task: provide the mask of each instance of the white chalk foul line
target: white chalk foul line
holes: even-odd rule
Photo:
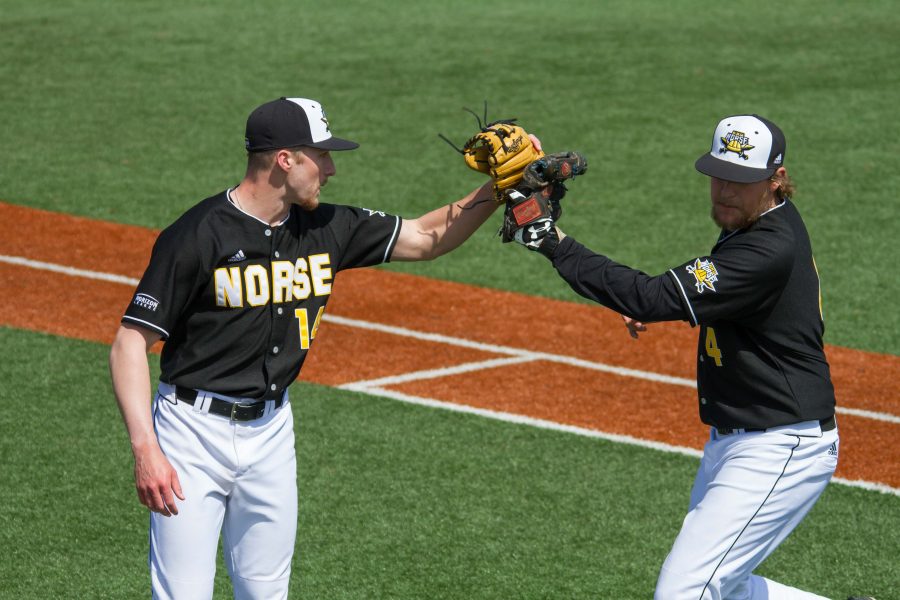
[[[508,358],[500,358],[461,364],[451,367],[426,370],[405,373],[401,375],[391,376],[376,379],[342,384],[337,388],[358,391],[371,388],[378,389],[384,386],[395,385],[409,382],[457,375],[470,372],[512,365],[537,360],[528,356],[517,356]]]
[[[521,358],[505,363],[486,361],[482,363],[472,363],[472,367],[458,373],[535,360],[541,360],[634,378],[692,388],[697,388],[694,380],[589,361],[570,356],[530,351],[513,347],[482,343],[466,339],[420,331],[351,318],[325,314],[323,320],[351,327],[382,332],[395,335]],[[0,255],[0,262],[55,272],[67,275],[134,286],[140,283],[138,279],[120,275],[82,269],[15,256]],[[875,420],[900,424],[900,416],[887,413],[848,408],[838,406],[837,413]],[[456,374],[452,371],[463,366],[404,374],[405,379],[393,382],[398,383]],[[346,385],[356,388],[373,385],[391,385],[380,380],[354,382]]]
[[[324,314],[323,320],[347,326],[411,338],[522,358],[522,361],[511,361],[505,364],[541,360],[634,378],[692,388],[697,388],[694,380],[589,361],[569,356],[532,351],[506,346],[482,343],[455,337],[418,331],[405,328],[333,315]],[[82,269],[9,255],[0,255],[0,262],[55,272],[67,275],[134,286],[140,283],[138,279],[120,275]],[[887,413],[848,408],[838,406],[836,413],[900,424],[900,416]],[[405,381],[419,380],[454,374],[443,370],[407,373]],[[356,387],[375,385],[390,385],[377,380],[355,382],[345,385]],[[483,364],[482,368],[492,368],[503,365],[487,361],[483,363],[474,363],[472,368],[461,373],[479,369],[478,364]]]
[[[592,438],[605,440],[686,455],[698,458],[702,456],[702,452],[696,449],[640,439],[625,435],[616,434],[525,416],[520,414],[497,411],[415,396],[383,388],[359,386],[358,390],[345,385],[339,387],[368,395],[378,396],[416,405],[475,415],[505,422],[530,426],[548,430],[564,432]]]
[[[634,378],[692,388],[696,389],[696,381],[688,379],[589,361],[569,356],[530,351],[512,347],[475,342],[470,340],[438,334],[421,332],[404,328],[344,317],[325,314],[323,320],[346,326],[370,330],[427,341],[441,343],[493,353],[521,357],[524,362],[531,360],[541,360]],[[451,368],[411,373],[399,377],[406,377],[410,379],[387,382],[381,379],[354,382],[340,387],[348,389],[360,389],[371,386],[375,387],[455,374]],[[848,408],[838,406],[836,410],[837,414],[846,414],[858,417],[900,424],[900,416],[887,413]],[[459,372],[470,372],[478,369],[477,365],[484,364],[483,368],[493,368],[499,365],[484,360],[484,363],[471,363],[474,367]]]
[[[340,388],[426,406],[480,415],[485,417],[590,437],[694,456],[701,456],[697,450],[608,433],[517,415],[411,396],[385,389],[381,386],[439,377],[538,360],[542,360],[686,387],[697,387],[692,380],[598,363],[572,357],[531,351],[510,347],[476,342],[469,340],[332,315],[323,315],[323,319],[342,325],[500,354],[508,355],[512,358],[487,360],[440,369],[418,371],[396,376],[344,384]],[[0,255],[0,262],[90,279],[135,286],[139,283],[138,279],[120,275],[81,269],[8,255]],[[900,417],[891,414],[850,408],[837,407],[837,413],[900,424]],[[896,495],[900,495],[900,490],[881,484],[833,478],[837,483]]]
[[[900,417],[889,413],[876,412],[866,410],[849,408],[838,406],[835,411],[839,414],[845,414],[863,418],[876,420],[898,424],[900,424]]]
[[[22,257],[5,255],[0,255],[0,262],[22,266],[64,274],[66,275],[129,285],[134,286],[138,284],[140,280],[124,276],[75,268],[61,265],[28,259]]]
[[[473,407],[466,405],[415,396],[379,387],[356,384],[347,384],[338,387],[346,390],[353,391],[370,396],[376,396],[420,406],[479,416],[495,420],[598,439],[666,452],[680,454],[697,458],[702,457],[702,451],[692,448],[641,439],[630,436],[610,433],[526,416],[518,414]],[[834,483],[892,495],[900,496],[900,490],[884,484],[860,480],[849,480],[834,476],[831,481]]]
[[[629,377],[693,388],[697,388],[695,381],[683,378],[589,361],[570,356],[531,351],[513,347],[480,343],[465,339],[437,334],[421,332],[404,328],[326,314],[324,320],[352,327],[371,330],[427,341],[436,342],[493,353],[514,356],[527,357],[531,360],[541,360]]]

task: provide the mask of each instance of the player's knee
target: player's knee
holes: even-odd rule
[[[187,580],[168,577],[158,570],[151,567],[151,584],[153,600],[207,600],[213,596],[214,584],[212,577],[198,580]]]
[[[289,577],[275,580],[261,580],[245,579],[232,574],[231,579],[234,590],[234,596],[235,600],[287,600],[288,596],[289,582]]]
[[[660,572],[655,591],[654,600],[719,600],[721,596],[717,581],[708,582],[696,579],[687,574],[673,572],[663,568]]]

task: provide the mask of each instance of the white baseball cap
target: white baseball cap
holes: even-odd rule
[[[753,183],[770,178],[783,163],[786,149],[786,143],[783,133],[775,124],[756,114],[728,116],[719,122],[713,136],[711,150],[699,158],[695,163],[695,168],[702,173],[723,180],[744,183]]]
[[[324,110],[318,101],[302,98],[282,98],[258,106],[248,117],[245,134],[245,146],[248,152],[259,152],[277,149],[305,146],[328,150],[351,150],[360,146],[356,142],[334,137],[331,132]]]

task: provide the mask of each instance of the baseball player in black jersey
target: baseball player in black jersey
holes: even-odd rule
[[[320,189],[336,171],[330,152],[357,148],[356,143],[334,137],[320,103],[302,98],[282,98],[259,106],[249,116],[246,129],[247,173],[240,183],[197,204],[161,233],[111,349],[110,366],[114,389],[130,438],[135,460],[135,481],[140,501],[151,509],[150,564],[153,598],[211,598],[219,534],[223,536],[224,554],[236,598],[286,599],[298,517],[293,422],[287,390],[298,374],[318,329],[338,271],[399,260],[430,260],[459,246],[496,208],[490,184],[416,219],[406,220],[374,210],[319,203]],[[146,352],[159,339],[164,339],[159,387],[153,405]]]
[[[688,514],[660,573],[655,598],[662,600],[822,598],[752,574],[753,570],[780,544],[806,515],[828,483],[837,465],[839,441],[835,420],[835,396],[824,351],[820,285],[807,230],[791,197],[794,187],[783,164],[786,144],[780,128],[756,114],[725,117],[716,127],[710,151],[697,159],[696,168],[710,177],[712,218],[722,230],[709,255],[694,258],[654,278],[593,252],[551,226],[534,249],[549,257],[559,274],[579,294],[623,314],[633,336],[645,329],[644,322],[683,320],[698,328],[697,379],[700,419],[711,428],[691,494]]]

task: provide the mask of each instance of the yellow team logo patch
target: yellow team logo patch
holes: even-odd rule
[[[695,277],[695,285],[698,292],[702,294],[706,288],[714,292],[716,291],[714,285],[718,280],[718,273],[714,265],[711,261],[697,258],[692,265],[687,265],[685,269]]]
[[[756,147],[748,144],[749,138],[742,132],[734,130],[730,132],[724,137],[719,138],[724,146],[719,150],[720,155],[729,152],[733,152],[745,160],[750,159],[745,152]]]

